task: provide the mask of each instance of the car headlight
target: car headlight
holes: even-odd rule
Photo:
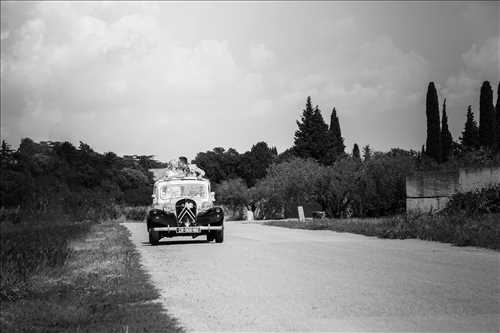
[[[212,207],[212,203],[207,201],[208,202],[203,202],[201,206],[200,211],[205,211],[211,208]]]
[[[173,212],[175,210],[175,206],[174,203],[170,202],[164,204],[163,209],[166,212]]]

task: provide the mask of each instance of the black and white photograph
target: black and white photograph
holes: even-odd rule
[[[0,0],[0,66],[0,333],[324,332],[500,332],[500,1],[14,1]]]

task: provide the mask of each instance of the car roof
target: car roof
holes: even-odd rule
[[[172,181],[176,181],[176,182],[180,181],[184,181],[194,183],[198,182],[209,183],[209,180],[205,178],[191,177],[169,177],[167,178],[163,178],[156,181],[155,184],[163,183],[167,183]]]

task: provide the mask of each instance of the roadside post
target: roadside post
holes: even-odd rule
[[[305,222],[305,216],[303,208],[303,206],[299,206],[297,207],[298,209],[298,214],[299,222]]]
[[[254,221],[254,215],[252,210],[247,209],[247,219],[245,220],[250,221]]]

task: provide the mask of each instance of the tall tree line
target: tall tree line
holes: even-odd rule
[[[488,81],[484,81],[481,87],[480,92],[479,115],[480,115],[479,126],[475,120],[471,104],[467,109],[465,125],[460,138],[460,143],[463,149],[477,149],[482,148],[487,150],[500,152],[500,82],[497,91],[497,98],[496,107],[493,103],[493,91]],[[430,82],[428,86],[426,101],[427,135],[425,150],[425,154],[438,162],[446,162],[453,153],[454,142],[448,127],[448,119],[446,107],[446,99],[444,100],[442,110],[442,118],[440,118],[438,94],[434,83]]]

